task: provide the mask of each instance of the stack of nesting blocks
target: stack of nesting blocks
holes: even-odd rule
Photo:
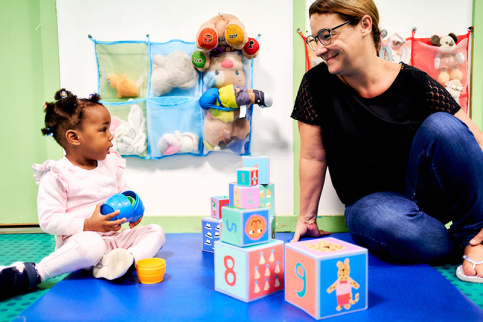
[[[272,227],[270,219],[274,220],[273,200],[274,186],[269,180],[269,161],[267,156],[243,157],[243,167],[237,170],[237,183],[230,184],[229,205],[221,208],[222,219],[221,239],[215,242],[215,290],[243,301],[248,302],[264,297],[283,290],[284,285],[283,281],[284,275],[283,267],[284,263],[284,255],[283,242],[271,238]],[[273,216],[270,214],[273,209]]]

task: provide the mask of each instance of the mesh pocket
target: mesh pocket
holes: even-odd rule
[[[139,101],[133,101],[125,103],[121,103],[103,102],[103,103],[109,111],[111,115],[111,122],[110,131],[114,137],[112,141],[113,145],[113,149],[123,156],[138,156],[144,158],[148,156],[148,149],[145,100],[141,100]]]
[[[200,73],[194,67],[191,61],[191,54],[197,47],[192,43],[174,40],[166,43],[153,43],[150,50],[151,60],[151,74],[149,94],[150,97],[169,96],[200,96]]]
[[[160,158],[175,154],[184,154],[201,155],[202,147],[201,139],[202,117],[202,113],[197,98],[168,96],[169,97],[147,98],[147,106],[149,146],[150,156],[153,158]]]
[[[149,70],[149,65],[148,46],[146,42],[96,42],[96,54],[98,63],[99,89],[99,93],[104,100],[122,99],[127,100],[130,98],[142,98],[146,96],[148,86]]]

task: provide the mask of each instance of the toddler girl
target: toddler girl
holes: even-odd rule
[[[92,267],[93,277],[121,282],[132,274],[137,260],[153,257],[163,245],[165,241],[164,230],[158,225],[150,225],[134,228],[142,219],[128,225],[132,229],[120,230],[126,218],[110,221],[120,210],[107,215],[100,214],[100,205],[112,195],[129,189],[123,176],[126,163],[117,152],[111,150],[113,136],[109,130],[111,119],[109,112],[99,101],[99,95],[93,94],[87,99],[79,99],[69,91],[62,89],[55,94],[56,103],[44,103],[45,114],[45,126],[42,130],[43,135],[52,135],[65,151],[65,156],[58,161],[50,160],[41,165],[37,164],[33,166],[35,179],[39,187],[37,203],[38,207],[39,224],[45,232],[55,235],[56,243],[56,250],[38,263],[16,263],[8,267],[0,268],[0,300],[34,290],[39,283],[62,274]]]

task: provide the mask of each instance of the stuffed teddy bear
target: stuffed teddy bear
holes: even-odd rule
[[[410,48],[406,44],[406,39],[400,35],[396,32],[393,32],[386,40],[387,44],[391,49],[393,61],[398,62],[403,62],[409,64],[411,56],[411,52]]]
[[[456,44],[459,38],[453,33],[451,33],[447,36],[439,37],[438,35],[434,35],[430,38],[430,42],[433,46],[437,46],[439,52],[434,61],[434,68],[439,71],[439,73],[437,81],[443,85],[451,80],[456,79],[461,80],[463,77],[463,75],[459,68],[458,64],[462,64],[465,59],[463,53],[459,52],[456,52]]]
[[[117,96],[120,98],[127,97],[134,98],[139,95],[139,89],[143,81],[142,76],[136,83],[132,80],[127,78],[125,74],[120,75],[120,76],[114,73],[108,73],[104,75],[105,81],[113,88],[117,90]]]
[[[153,60],[151,82],[151,86],[155,94],[159,96],[169,93],[174,88],[179,88],[185,90],[192,88],[198,83],[199,75],[197,71],[193,66],[190,56],[181,50],[179,50],[169,54],[169,55],[165,57],[158,54],[153,56]]]
[[[197,32],[196,44],[199,49],[192,53],[192,63],[199,71],[203,72],[203,92],[212,89],[208,94],[203,94],[199,104],[210,103],[204,105],[206,110],[203,125],[203,142],[208,150],[217,151],[227,147],[232,141],[245,139],[250,133],[250,121],[245,118],[246,110],[239,107],[254,103],[265,106],[271,106],[271,98],[266,94],[262,97],[258,94],[258,104],[254,97],[252,103],[249,99],[240,104],[236,104],[236,89],[250,95],[249,91],[256,91],[246,88],[247,77],[246,72],[250,68],[248,60],[256,57],[259,50],[259,44],[255,39],[247,37],[243,24],[235,16],[228,14],[220,14],[202,25]],[[219,90],[223,92],[222,97],[229,96],[234,103],[229,107],[219,101],[220,95]],[[231,84],[230,90],[220,90]]]

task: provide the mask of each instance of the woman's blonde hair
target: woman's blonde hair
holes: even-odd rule
[[[378,54],[381,41],[381,32],[379,28],[379,15],[378,10],[375,4],[372,0],[317,0],[309,7],[309,18],[314,14],[338,14],[345,20],[350,20],[352,25],[358,23],[364,15],[369,15],[372,20],[372,34],[376,52]]]

